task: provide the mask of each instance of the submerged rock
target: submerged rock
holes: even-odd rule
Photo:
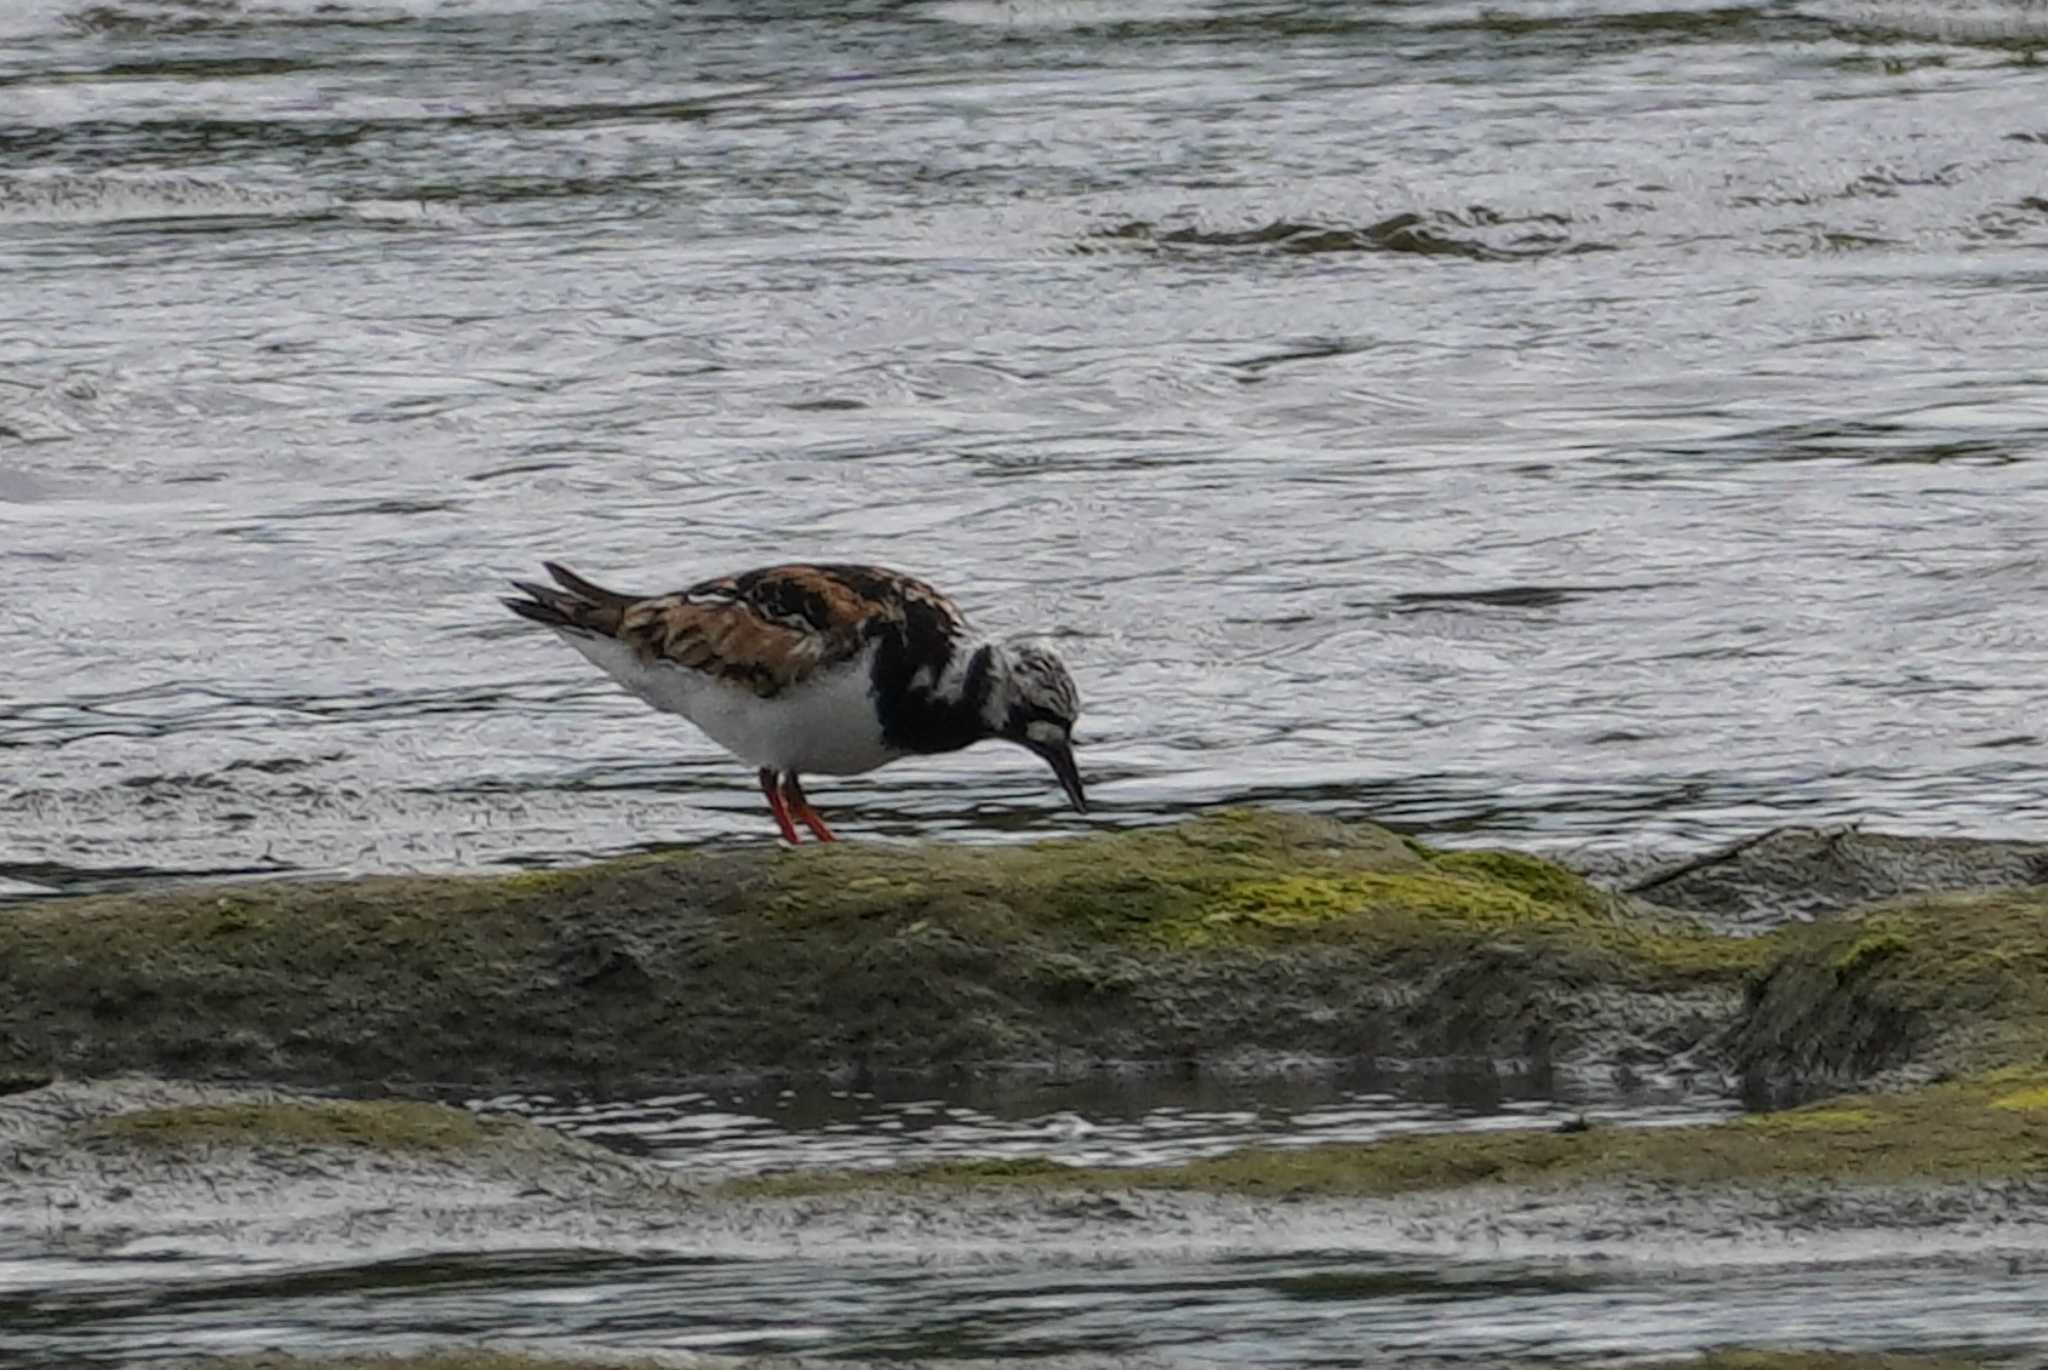
[[[1612,882],[1625,893],[1703,917],[1732,930],[1760,931],[1907,894],[2048,885],[2048,843],[1949,837],[1910,837],[1866,831],[1856,827],[1820,828],[1794,826],[1773,829],[1700,856],[1616,874]]]
[[[96,1082],[65,1081],[0,1099],[0,1244],[57,1242],[72,1253],[177,1251],[197,1244],[209,1250],[323,1253],[393,1251],[466,1242],[495,1246],[542,1238],[566,1243],[617,1230],[640,1232],[681,1220],[695,1194],[673,1174],[530,1123],[421,1102],[336,1100],[277,1090],[126,1079]]]
[[[1701,1192],[1732,1187],[1788,1193],[1947,1183],[2016,1182],[2037,1220],[2048,1220],[2048,1191],[2036,1192],[2040,1158],[2048,1149],[2048,1068],[2010,1069],[1918,1090],[1839,1097],[1793,1109],[1689,1127],[1589,1126],[1394,1136],[1374,1143],[1247,1149],[1171,1167],[1085,1169],[1038,1159],[954,1162],[885,1173],[794,1173],[734,1181],[720,1192],[731,1196],[782,1197],[891,1189],[910,1192],[1007,1190],[1046,1193],[1104,1187],[1171,1190],[1286,1199],[1378,1197],[1489,1186],[1558,1191],[1624,1184]]]
[[[1828,1238],[1868,1259],[1889,1241],[1903,1255],[1972,1254],[1987,1247],[2048,1255],[2048,1198],[2035,1169],[2048,1135],[2048,1070],[2006,1072],[1908,1094],[1847,1097],[1794,1111],[1687,1128],[1610,1127],[1400,1136],[1369,1145],[1252,1149],[1172,1167],[1084,1169],[1033,1159],[953,1163],[901,1171],[773,1175],[695,1188],[673,1172],[526,1124],[435,1105],[345,1102],[280,1091],[128,1080],[62,1084],[0,1101],[0,1246],[130,1256],[226,1257],[282,1266],[447,1252],[617,1251],[692,1258],[945,1258],[1057,1264],[1077,1257],[1169,1252],[1270,1253],[1354,1245],[1389,1251],[1547,1255],[1594,1254],[1698,1263],[1718,1244],[1724,1257]]]

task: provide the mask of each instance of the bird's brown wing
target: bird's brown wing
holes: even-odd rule
[[[949,637],[965,632],[965,620],[954,604],[924,581],[874,566],[790,564],[707,580],[677,593],[637,601],[624,609],[614,634],[647,659],[669,661],[770,697],[858,656],[871,638],[893,630],[914,636],[937,631]]]

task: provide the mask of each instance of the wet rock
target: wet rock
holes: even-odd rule
[[[1248,1151],[1160,1170],[1080,1170],[1044,1160],[964,1161],[913,1172],[765,1177],[697,1191],[660,1168],[522,1123],[428,1105],[341,1102],[296,1093],[133,1080],[63,1084],[0,1101],[0,1242],[88,1251],[207,1253],[285,1261],[442,1250],[588,1249],[734,1257],[802,1253],[821,1259],[946,1252],[957,1258],[1050,1261],[1118,1252],[1315,1250],[1335,1242],[1392,1250],[1496,1250],[1506,1241],[1528,1253],[1668,1254],[1719,1234],[1736,1246],[1765,1247],[1793,1232],[1838,1237],[1846,1250],[1882,1231],[1930,1249],[1969,1250],[1996,1224],[2001,1250],[2048,1249],[2048,1193],[2031,1168],[2048,1133],[2048,1073],[2008,1073],[1917,1093],[1833,1101],[1790,1113],[1688,1129],[1598,1128],[1407,1136],[1372,1145]]]
[[[1786,1087],[1850,1087],[1874,1082],[1906,1083],[2001,1066],[2032,1066],[2048,1058],[2048,889],[2023,888],[1904,897],[1788,930],[1770,939],[1771,956],[1749,983],[1743,1010],[1725,1041],[1728,1055],[1761,1103]]]
[[[1556,864],[1508,851],[1435,851],[1376,826],[1239,810],[1169,827],[1002,848],[864,845],[641,858],[533,875],[255,883],[0,908],[0,1075],[151,1073],[355,1088],[376,1084],[624,1090],[707,1076],[979,1072],[1055,1061],[1066,1070],[1145,1060],[1200,1073],[1289,1058],[1429,1060],[1747,1088],[1757,1100],[2040,1058],[2048,1049],[2048,892],[2034,845],[1786,830],[1603,890]],[[1966,886],[1975,893],[1899,896],[1899,890]]]
[[[1791,1114],[1694,1129],[1627,1129],[1399,1138],[1373,1147],[1240,1154],[1165,1172],[1084,1172],[1041,1161],[981,1162],[974,1175],[767,1179],[696,1194],[654,1168],[521,1124],[411,1103],[349,1103],[280,1091],[128,1081],[58,1085],[0,1100],[0,1246],[13,1252],[213,1257],[280,1268],[428,1254],[560,1250],[724,1259],[799,1257],[807,1262],[904,1258],[1066,1270],[1076,1261],[1218,1258],[1355,1249],[1459,1259],[1613,1259],[1671,1264],[1961,1260],[2048,1261],[2048,1192],[2029,1171],[2048,1120],[2048,1073],[2009,1073],[1912,1095],[1836,1102]],[[577,1347],[522,1343],[519,1350],[454,1346],[393,1362],[314,1354],[193,1362],[238,1370],[546,1370],[578,1370]],[[798,1365],[787,1359],[683,1355],[657,1360],[700,1368]],[[1148,1361],[1083,1356],[1024,1362],[1048,1370],[1147,1365]],[[1731,1370],[1805,1370],[1805,1360],[1752,1357]]]
[[[536,1236],[567,1241],[617,1229],[636,1231],[693,1210],[694,1191],[669,1172],[517,1119],[484,1117],[462,1109],[405,1100],[337,1100],[287,1091],[127,1079],[87,1083],[67,1081],[0,1099],[0,1244],[48,1239],[52,1211],[63,1215],[56,1227],[70,1250],[117,1250],[141,1240],[161,1250],[194,1243],[209,1249],[380,1251],[469,1240],[497,1243]]]
[[[1171,1167],[1085,1169],[1041,1159],[968,1160],[885,1173],[787,1173],[734,1181],[723,1193],[769,1199],[885,1190],[926,1195],[1002,1191],[1057,1197],[1115,1188],[1204,1192],[1265,1199],[1374,1197],[1490,1186],[1517,1194],[1612,1184],[1663,1185],[1684,1193],[1731,1186],[1759,1186],[1824,1198],[1835,1188],[2010,1180],[2038,1200],[2038,1160],[2048,1146],[2048,1067],[2009,1069],[1918,1090],[1839,1097],[1795,1109],[1684,1128],[1592,1126],[1582,1119],[1562,1127],[1394,1136],[1374,1143],[1244,1150]]]
[[[256,884],[17,906],[0,911],[0,1068],[258,1078],[331,1086],[380,1081],[537,1088],[560,1082],[601,1089],[736,1072],[843,1073],[980,1069],[1036,1060],[1175,1060],[1200,1065],[1253,1052],[1344,1058],[1472,1057],[1534,1066],[1599,1062],[1616,1042],[1668,1041],[1735,1012],[1751,956],[1679,917],[1643,911],[1546,862],[1508,852],[1436,852],[1373,826],[1262,812],[1230,812],[1170,827],[1005,848],[857,845],[629,860],[539,875]]]
[[[2034,886],[2048,883],[2048,844],[1949,837],[1913,837],[1870,832],[1857,828],[1781,827],[1703,855],[1613,874],[1614,887],[1629,895],[1711,919],[1717,925],[1740,931],[1760,931],[1795,921],[1804,921],[1901,895],[1930,892]]]

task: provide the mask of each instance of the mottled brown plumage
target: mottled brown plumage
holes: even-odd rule
[[[815,672],[852,661],[876,632],[905,627],[908,614],[920,607],[955,631],[965,629],[959,609],[928,585],[907,576],[868,567],[783,565],[702,582],[685,591],[643,600],[626,609],[614,634],[648,660],[664,660],[745,686],[763,697],[772,697],[811,678]]]
[[[1082,782],[1072,754],[1071,730],[1080,705],[1071,677],[1052,652],[1022,639],[996,643],[974,634],[953,602],[924,581],[884,567],[846,564],[784,564],[701,581],[681,591],[647,596],[609,590],[549,561],[545,566],[558,588],[515,580],[527,598],[503,601],[515,612],[554,631],[650,706],[685,718],[756,767],[782,834],[793,843],[798,819],[823,841],[833,836],[804,796],[798,773],[858,774],[905,755],[951,752],[991,737],[1022,745],[1048,761],[1076,809],[1087,811]]]
[[[604,589],[549,561],[545,568],[569,593],[525,582],[514,582],[531,601],[506,600],[519,614],[552,625],[617,637],[646,662],[665,661],[742,686],[765,698],[807,681],[816,673],[851,661],[878,632],[894,631],[917,637],[964,635],[965,618],[954,603],[924,581],[879,567],[818,564],[780,565],[702,581],[682,591],[646,597]]]

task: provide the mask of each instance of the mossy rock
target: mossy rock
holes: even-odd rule
[[[77,1134],[85,1141],[105,1140],[168,1149],[219,1147],[330,1147],[391,1153],[450,1153],[485,1147],[513,1132],[531,1130],[531,1125],[516,1121],[484,1119],[458,1108],[413,1101],[240,1100],[146,1108],[119,1113],[80,1127]]]
[[[881,1173],[796,1173],[734,1182],[728,1192],[749,1197],[783,1197],[885,1188],[988,1189],[1162,1188],[1264,1196],[1371,1197],[1485,1184],[1562,1187],[1623,1182],[1678,1185],[1860,1184],[1986,1180],[2033,1176],[2048,1165],[2048,1070],[2009,1070],[1916,1091],[1840,1098],[1778,1113],[1750,1115],[1721,1124],[1676,1128],[1631,1127],[1432,1134],[1398,1137],[1374,1144],[1247,1150],[1166,1169],[1076,1168],[1041,1160],[953,1163]]]
[[[1512,851],[1438,851],[1371,825],[1240,809],[1167,826],[1004,847],[859,843],[636,858],[541,874],[238,884],[0,907],[0,1073],[155,1074],[313,1083],[619,1088],[729,1072],[926,1071],[1074,1059],[1195,1061],[1245,1051],[1352,1058],[1483,1058],[1535,1065],[1655,1064],[1654,1056],[1747,1072],[1759,1088],[1853,1082],[1915,1064],[1962,1070],[2048,1059],[2048,895],[2025,890],[1923,899],[1756,937],[1731,936],[1598,890],[1560,866]]]
[[[1551,862],[1507,851],[1436,852],[1377,827],[1257,810],[1234,810],[1177,825],[998,849],[935,845],[912,850],[850,844],[811,850],[765,871],[758,904],[766,915],[804,929],[934,925],[1021,940],[1106,944],[1143,952],[1178,952],[1314,944],[1396,952],[1488,940],[1532,939],[1587,957],[1620,957],[1639,975],[1685,980],[1702,973],[1740,974],[1758,961],[1743,945],[1685,922],[1648,917]]]
[[[1004,847],[860,844],[639,858],[544,874],[248,884],[14,906],[0,911],[0,1067],[252,1077],[335,1086],[368,1082],[616,1086],[735,1071],[926,1070],[1075,1057],[1184,1060],[1248,1049],[1339,1056],[1573,1057],[1612,1034],[1688,1045],[1701,1019],[1735,1004],[1759,950],[1679,921],[1651,918],[1547,862],[1510,853],[1436,852],[1371,825],[1246,809],[1163,827]]]
[[[2019,889],[1933,895],[1894,901],[1782,932],[1768,939],[1772,958],[1753,980],[1739,1027],[1730,1043],[1736,1062],[1759,1079],[1852,1085],[1893,1070],[1921,1078],[2006,1064],[2030,1065],[2048,1061],[2048,890]]]

